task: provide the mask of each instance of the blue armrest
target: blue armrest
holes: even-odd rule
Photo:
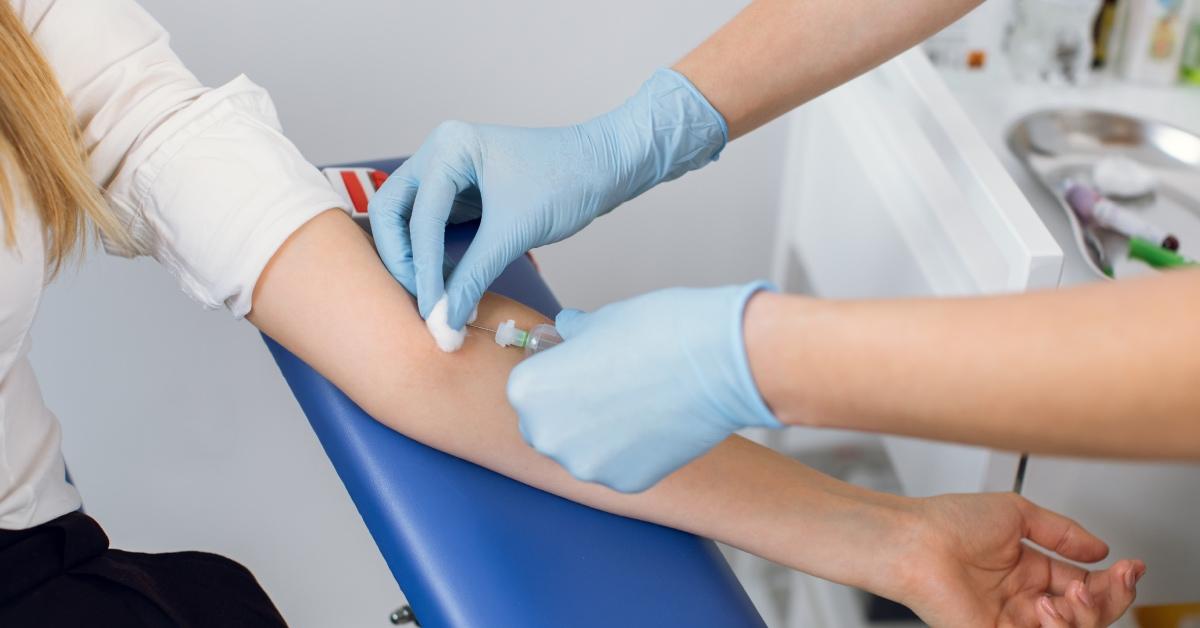
[[[266,342],[423,627],[579,628],[621,626],[755,627],[765,625],[713,542],[687,533],[599,511],[549,494],[412,440],[373,420],[336,387],[269,337]],[[513,264],[491,289],[552,316],[560,309],[557,302],[527,257]],[[474,224],[448,229],[447,249],[458,258],[474,234]],[[368,164],[390,172],[396,163]]]

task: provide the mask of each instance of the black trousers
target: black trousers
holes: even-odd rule
[[[238,563],[217,555],[199,552],[148,554],[109,549],[108,537],[94,520],[81,513],[72,513],[31,529],[16,531],[0,531],[0,626],[5,628],[110,627],[218,627],[227,628],[287,626],[284,620],[250,572]]]

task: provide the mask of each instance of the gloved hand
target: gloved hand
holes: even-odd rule
[[[371,201],[369,216],[379,255],[393,276],[417,297],[421,316],[426,317],[445,291],[449,301],[448,322],[453,329],[461,329],[485,290],[513,260],[535,247],[557,242],[579,231],[597,217],[650,188],[715,160],[728,139],[726,122],[685,77],[665,68],[655,73],[629,101],[610,113],[572,127],[535,129],[448,122],[439,126],[422,147],[391,176]],[[446,225],[483,217],[476,237],[444,286],[444,231]]]
[[[745,306],[752,294],[771,287],[763,282],[710,289],[671,288],[607,306],[591,314],[564,309],[555,322],[564,343],[525,360],[512,371],[508,384],[508,399],[518,413],[523,436],[538,451],[556,460],[578,479],[601,483],[623,492],[641,492],[745,426],[781,426],[764,403],[750,372],[742,331]]]

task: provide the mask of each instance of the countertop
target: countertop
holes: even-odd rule
[[[1099,280],[1077,247],[1070,223],[1058,201],[1024,166],[1005,143],[1009,128],[1024,115],[1039,110],[1060,107],[1090,108],[1161,121],[1200,135],[1200,88],[1144,86],[1097,76],[1091,84],[1079,87],[1020,82],[1008,77],[1004,67],[986,72],[943,70],[941,75],[987,143],[991,147],[1059,244],[1064,253],[1062,285],[1072,285]],[[1200,247],[1200,221],[1197,221],[1195,237],[1180,234],[1184,242],[1193,241]]]

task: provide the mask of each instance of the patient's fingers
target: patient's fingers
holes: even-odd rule
[[[1108,547],[1104,542],[1071,519],[1040,507],[1026,500],[1021,502],[1027,530],[1026,537],[1041,546],[1069,559],[1084,562],[1095,562],[1107,557]]]
[[[1101,611],[1083,581],[1077,580],[1069,585],[1063,598],[1064,603],[1071,609],[1075,625],[1081,628],[1089,628],[1101,625]]]
[[[402,164],[369,201],[369,217],[378,255],[392,276],[412,294],[416,295],[417,289],[408,221],[418,189],[418,181],[412,173],[416,163],[413,158]]]
[[[1122,560],[1103,572],[1093,573],[1088,580],[1088,589],[1101,611],[1101,619],[1107,623],[1114,621],[1128,609],[1136,599],[1136,584],[1146,570],[1145,564],[1137,560]]]
[[[1067,620],[1058,608],[1058,606],[1052,598],[1048,596],[1043,596],[1038,602],[1037,615],[1041,628],[1071,628],[1071,624]]]
[[[1062,594],[1047,598],[1046,603],[1039,600],[1039,604],[1048,604],[1054,608],[1057,614],[1066,620],[1068,625],[1086,628],[1092,626],[1108,626],[1122,616],[1134,602],[1136,595],[1136,580],[1144,571],[1144,565],[1139,561],[1120,561],[1108,569],[1091,573],[1081,572],[1086,579],[1076,577],[1066,584],[1052,582],[1052,588],[1061,589]]]
[[[1109,625],[1110,621],[1103,621],[1100,610],[1094,606],[1086,606],[1082,599],[1075,597],[1075,585],[1072,585],[1067,594],[1060,596],[1044,596],[1039,602],[1039,620],[1044,625],[1056,626],[1061,625],[1073,628],[1101,628]],[[1079,590],[1086,590],[1081,582],[1076,581]],[[1048,616],[1052,608],[1054,616]]]
[[[1050,570],[1050,582],[1046,591],[1054,595],[1064,595],[1067,591],[1068,586],[1072,583],[1078,581],[1086,581],[1089,576],[1089,571],[1072,564],[1059,560],[1051,559]]]

